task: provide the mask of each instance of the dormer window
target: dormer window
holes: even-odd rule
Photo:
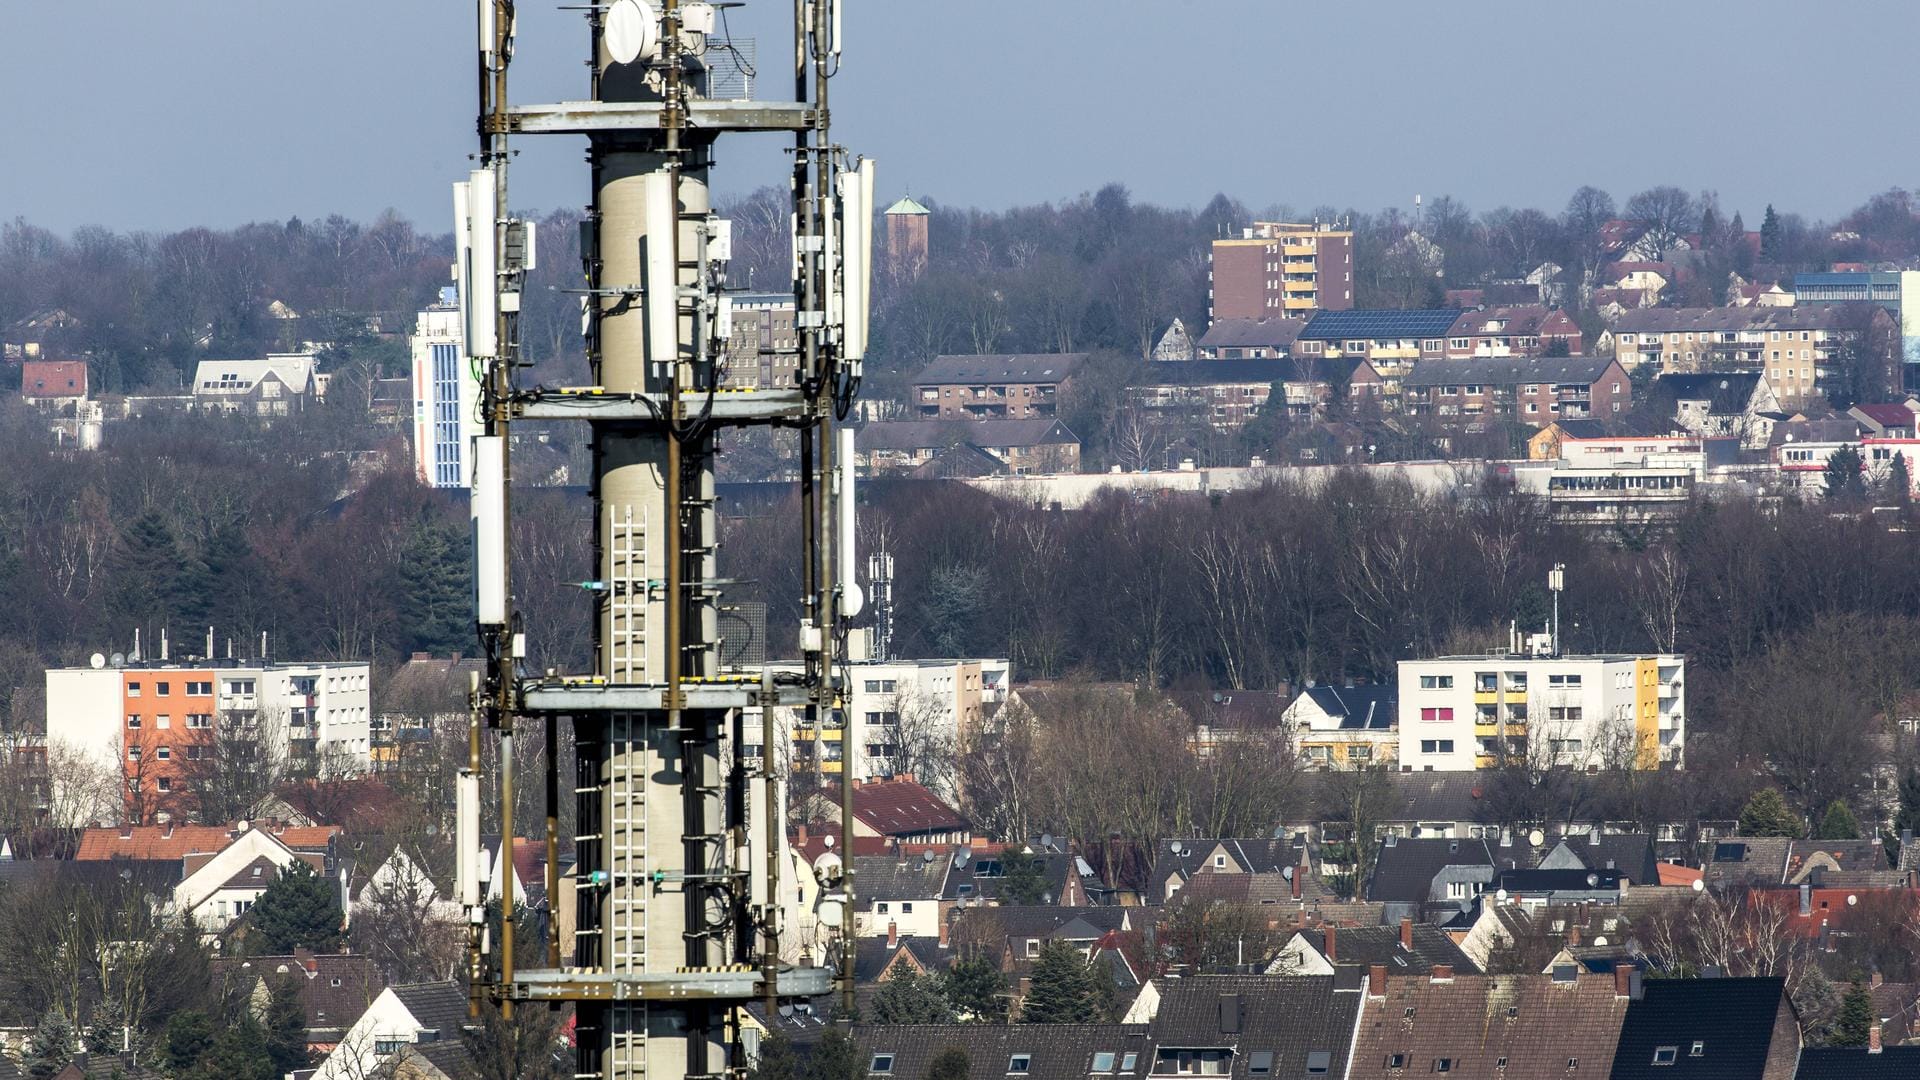
[[[874,1054],[871,1060],[869,1072],[873,1074],[880,1075],[891,1074],[893,1069],[894,1055],[890,1054]]]
[[[1010,1057],[1007,1074],[1013,1076],[1026,1076],[1030,1073],[1031,1059],[1030,1054],[1015,1054]]]

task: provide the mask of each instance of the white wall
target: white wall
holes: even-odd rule
[[[68,751],[75,752],[100,771],[100,778],[110,777],[117,781],[121,774],[120,741],[124,718],[123,675],[121,670],[80,668],[46,670],[46,730],[50,755]],[[118,801],[108,801],[105,790],[82,797],[79,791],[54,791],[53,806],[71,808],[84,819],[65,824],[77,824],[94,819],[113,820],[121,816]],[[95,777],[76,777],[55,769],[54,784],[91,784]]]

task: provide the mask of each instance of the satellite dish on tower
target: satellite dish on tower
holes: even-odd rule
[[[604,40],[610,56],[615,63],[629,64],[641,59],[651,60],[658,45],[659,26],[657,14],[646,0],[615,0],[606,13],[604,28]]]
[[[91,655],[89,662],[90,667],[96,670],[103,669],[106,665],[106,657],[100,653],[96,652]]]
[[[835,837],[831,835],[827,835],[822,838],[823,846],[828,849],[831,849],[835,844]]]

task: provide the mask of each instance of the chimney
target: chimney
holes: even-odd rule
[[[1295,900],[1301,899],[1302,893],[1302,878],[1304,874],[1304,868],[1296,868],[1290,879],[1291,897]]]
[[[129,824],[121,824],[119,832],[120,838],[124,840],[130,840],[133,833],[133,825]]]
[[[1337,928],[1333,923],[1328,923],[1323,926],[1323,954],[1330,964],[1336,960],[1336,946]]]
[[[1370,968],[1368,978],[1368,991],[1370,997],[1384,997],[1386,992],[1387,974],[1387,968],[1385,964],[1373,964]]]
[[[1870,1028],[1867,1052],[1871,1054],[1880,1054],[1883,1048],[1882,1037],[1882,1027],[1880,1021],[1875,1021]]]
[[[917,782],[914,772],[901,772],[894,778],[901,783],[913,783]]]
[[[1571,947],[1580,947],[1582,934],[1580,924],[1576,921],[1570,923],[1567,944]]]
[[[1627,998],[1631,996],[1631,975],[1635,969],[1625,963],[1619,963],[1613,968],[1614,984],[1614,995],[1618,998]]]
[[[1413,919],[1404,916],[1400,923],[1400,943],[1403,950],[1411,951],[1413,947]]]
[[[890,920],[887,929],[887,945],[889,949],[897,948],[898,942],[897,924],[894,921]]]
[[[1453,978],[1453,969],[1451,965],[1433,965],[1430,974],[1430,982],[1450,982]]]
[[[1870,988],[1877,988],[1881,986],[1883,982],[1883,974],[1878,970],[1874,970],[1869,977],[1869,982]]]
[[[938,946],[942,949],[950,948],[950,922],[946,919],[941,917],[938,921]]]
[[[795,844],[799,846],[803,846],[809,841],[809,832],[806,824],[803,823],[796,826],[795,831]]]

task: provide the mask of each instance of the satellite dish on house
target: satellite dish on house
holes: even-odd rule
[[[1705,888],[1704,879],[1695,878],[1691,883],[1691,889],[1695,892],[1703,892]]]
[[[1596,873],[1588,873],[1586,880],[1589,887],[1597,887],[1600,879]]]
[[[1050,833],[1043,834],[1040,841],[1043,848],[1051,851],[1055,845],[1054,837]]]
[[[930,849],[923,852],[922,858],[924,864],[932,864],[937,858],[937,853]]]
[[[1506,889],[1502,888],[1496,891],[1496,900],[1500,902],[1504,902],[1510,897]]]
[[[1855,906],[1858,902],[1858,898],[1857,894],[1849,894],[1846,901],[1849,906]]]
[[[822,837],[823,846],[828,849],[831,849],[835,844],[836,837],[830,835]]]
[[[123,653],[116,652],[111,655],[109,662],[112,667],[117,669],[123,667],[126,663],[126,657]]]
[[[1295,872],[1293,867],[1290,865],[1282,868],[1282,875],[1285,880],[1292,881],[1294,877]]]
[[[1172,854],[1179,855],[1183,853],[1183,849],[1181,844],[1178,840],[1170,841],[1170,850]]]
[[[92,669],[98,670],[103,669],[106,665],[106,658],[102,653],[94,652],[89,659],[89,664]]]
[[[960,850],[955,852],[952,858],[952,866],[957,869],[965,866],[968,858],[968,853],[964,850]]]
[[[1544,845],[1545,836],[1544,831],[1535,828],[1528,833],[1528,840],[1531,846],[1538,847]]]

